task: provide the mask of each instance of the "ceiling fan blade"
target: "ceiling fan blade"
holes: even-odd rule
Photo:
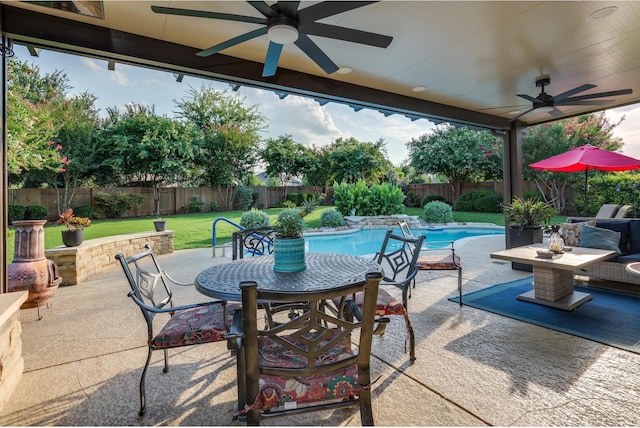
[[[477,110],[480,111],[497,110],[502,109],[511,109],[516,108],[520,109],[528,107],[529,106],[521,105],[507,105],[505,106],[496,107],[482,108]]]
[[[557,108],[555,106],[549,113],[552,117],[557,118],[562,116],[563,114],[563,112]]]
[[[197,53],[196,55],[203,57],[207,57],[227,48],[234,46],[238,44],[257,37],[267,34],[267,26],[250,32],[226,41],[224,42]]]
[[[389,46],[393,38],[388,36],[364,31],[326,24],[320,23],[310,22],[300,26],[300,30],[306,34],[346,41],[377,47],[384,48]]]
[[[156,13],[184,16],[199,17],[204,18],[219,19],[231,21],[261,24],[265,24],[266,26],[267,21],[265,18],[261,18],[239,15],[204,11],[156,6],[151,6],[152,11]]]
[[[596,85],[589,84],[585,84],[570,90],[562,93],[555,96],[554,98],[555,102],[561,101],[573,95],[596,87]]]
[[[278,1],[277,6],[283,14],[292,19],[295,18],[298,12],[300,1]]]
[[[269,77],[274,76],[276,72],[279,59],[282,51],[283,45],[278,43],[270,42],[267,53],[263,70],[262,77]]]
[[[298,11],[298,23],[303,24],[314,21],[348,11],[374,3],[378,1],[325,1],[305,8]]]
[[[509,122],[512,122],[527,114],[532,111],[536,109],[534,108],[532,108],[527,110],[512,118]]]
[[[560,102],[556,102],[555,105],[579,106],[582,105],[604,105],[608,104],[612,102],[611,100],[592,100],[588,99],[580,100],[575,100],[575,98],[569,98]]]
[[[305,34],[300,33],[298,39],[294,43],[310,58],[328,74],[330,74],[338,70],[339,67]]]
[[[263,1],[247,1],[248,3],[261,13],[267,18],[274,18],[280,15],[270,6]]]
[[[632,89],[626,89],[622,90],[618,90],[614,91],[603,92],[572,97],[570,99],[574,101],[582,101],[597,98],[611,97],[621,95],[625,95],[633,93]]]

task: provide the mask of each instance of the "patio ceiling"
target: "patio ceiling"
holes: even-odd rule
[[[103,18],[97,18],[23,2],[0,1],[2,32],[16,43],[91,56],[133,64],[313,97],[322,103],[329,101],[348,103],[355,108],[374,108],[386,114],[396,113],[498,129],[513,128],[509,120],[532,105],[515,94],[539,95],[540,89],[534,84],[537,75],[549,73],[551,80],[545,92],[555,95],[587,83],[598,86],[577,95],[631,88],[634,93],[605,99],[611,102],[602,106],[561,106],[562,117],[640,102],[640,2],[535,1],[483,2],[383,1],[325,18],[320,22],[392,36],[393,40],[386,49],[314,36],[309,36],[339,66],[354,69],[350,74],[327,74],[293,44],[284,46],[275,77],[260,77],[269,41],[266,35],[245,42],[208,57],[195,56],[197,52],[258,28],[256,24],[153,13],[151,5],[260,17],[260,13],[246,1],[157,1],[107,1],[103,3]],[[534,111],[520,118],[522,127],[555,119],[549,113]],[[610,6],[617,8],[613,14],[599,19],[591,17],[594,12]],[[302,1],[300,11],[319,2]],[[426,87],[422,92],[411,91],[416,87]],[[81,6],[87,2],[74,2]]]

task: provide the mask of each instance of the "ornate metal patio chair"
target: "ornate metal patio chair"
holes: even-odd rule
[[[376,328],[373,334],[382,335],[386,330],[386,326],[390,321],[389,316],[404,316],[410,348],[410,358],[411,362],[415,361],[415,334],[409,318],[408,307],[408,299],[410,295],[410,286],[418,272],[416,264],[419,252],[414,251],[413,248],[420,248],[425,238],[424,234],[415,238],[396,235],[391,229],[386,232],[381,249],[375,256],[375,260],[383,267],[384,275],[381,285],[393,286],[401,290],[401,300],[382,287],[379,289],[376,307]],[[356,305],[361,306],[363,301],[361,294],[356,294]]]
[[[453,240],[444,242],[432,242],[429,244],[447,244],[436,248],[422,248],[418,251],[420,254],[417,260],[417,265],[419,270],[454,270],[458,272],[458,283],[459,305],[462,306],[462,267],[460,257],[455,254],[455,248]],[[398,223],[404,237],[415,237],[405,220]],[[415,280],[412,285],[415,289]]]
[[[240,304],[233,304],[222,301],[214,301],[178,306],[174,306],[173,296],[169,283],[185,286],[190,284],[176,282],[161,268],[151,246],[147,243],[145,251],[127,257],[120,253],[115,256],[120,263],[131,289],[128,294],[141,310],[147,325],[148,356],[140,379],[140,416],[144,415],[146,409],[145,378],[153,350],[164,350],[164,373],[168,372],[168,349],[191,345],[195,345],[226,340],[225,335],[231,325],[234,311],[240,308]],[[153,323],[158,315],[166,322],[161,326]]]
[[[237,311],[231,330],[226,337],[237,346],[238,400],[238,412],[234,417],[246,420],[248,425],[258,425],[261,418],[319,410],[359,406],[362,425],[373,425],[370,384],[370,357],[377,292],[381,273],[369,273],[365,281],[356,282],[339,288],[293,294],[285,292],[262,291],[257,282],[245,282],[240,285],[242,293],[242,309]],[[257,325],[258,301],[271,301],[279,304],[298,303],[302,298],[305,302],[307,309],[296,317],[273,328],[261,330]],[[354,293],[363,294],[363,304],[361,308],[355,305],[353,298]],[[338,302],[333,311],[324,311],[333,299]],[[353,338],[357,346],[352,343]]]
[[[233,260],[244,258],[246,256],[259,256],[273,253],[274,245],[275,228],[272,226],[261,226],[263,227],[247,228],[237,231],[232,234],[232,256]]]

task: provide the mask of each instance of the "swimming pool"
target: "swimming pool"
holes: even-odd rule
[[[379,251],[387,229],[369,229],[350,233],[332,234],[305,235],[305,252],[315,252],[334,253],[354,255],[361,255],[374,254]],[[413,231],[414,235],[425,234],[427,238],[423,248],[441,248],[447,246],[450,242],[466,238],[487,235],[504,234],[504,228],[474,227],[458,228],[417,229]],[[400,230],[396,229],[395,233],[400,234]]]

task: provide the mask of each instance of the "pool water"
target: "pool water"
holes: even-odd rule
[[[335,253],[353,255],[363,255],[374,254],[379,251],[387,229],[372,229],[370,230],[363,230],[353,233],[305,236],[305,252]],[[427,238],[422,248],[439,248],[446,247],[452,241],[456,241],[465,238],[488,235],[504,234],[504,228],[487,228],[470,227],[464,228],[420,229],[413,230],[413,235],[425,234]],[[396,229],[395,233],[400,234],[400,230]]]

